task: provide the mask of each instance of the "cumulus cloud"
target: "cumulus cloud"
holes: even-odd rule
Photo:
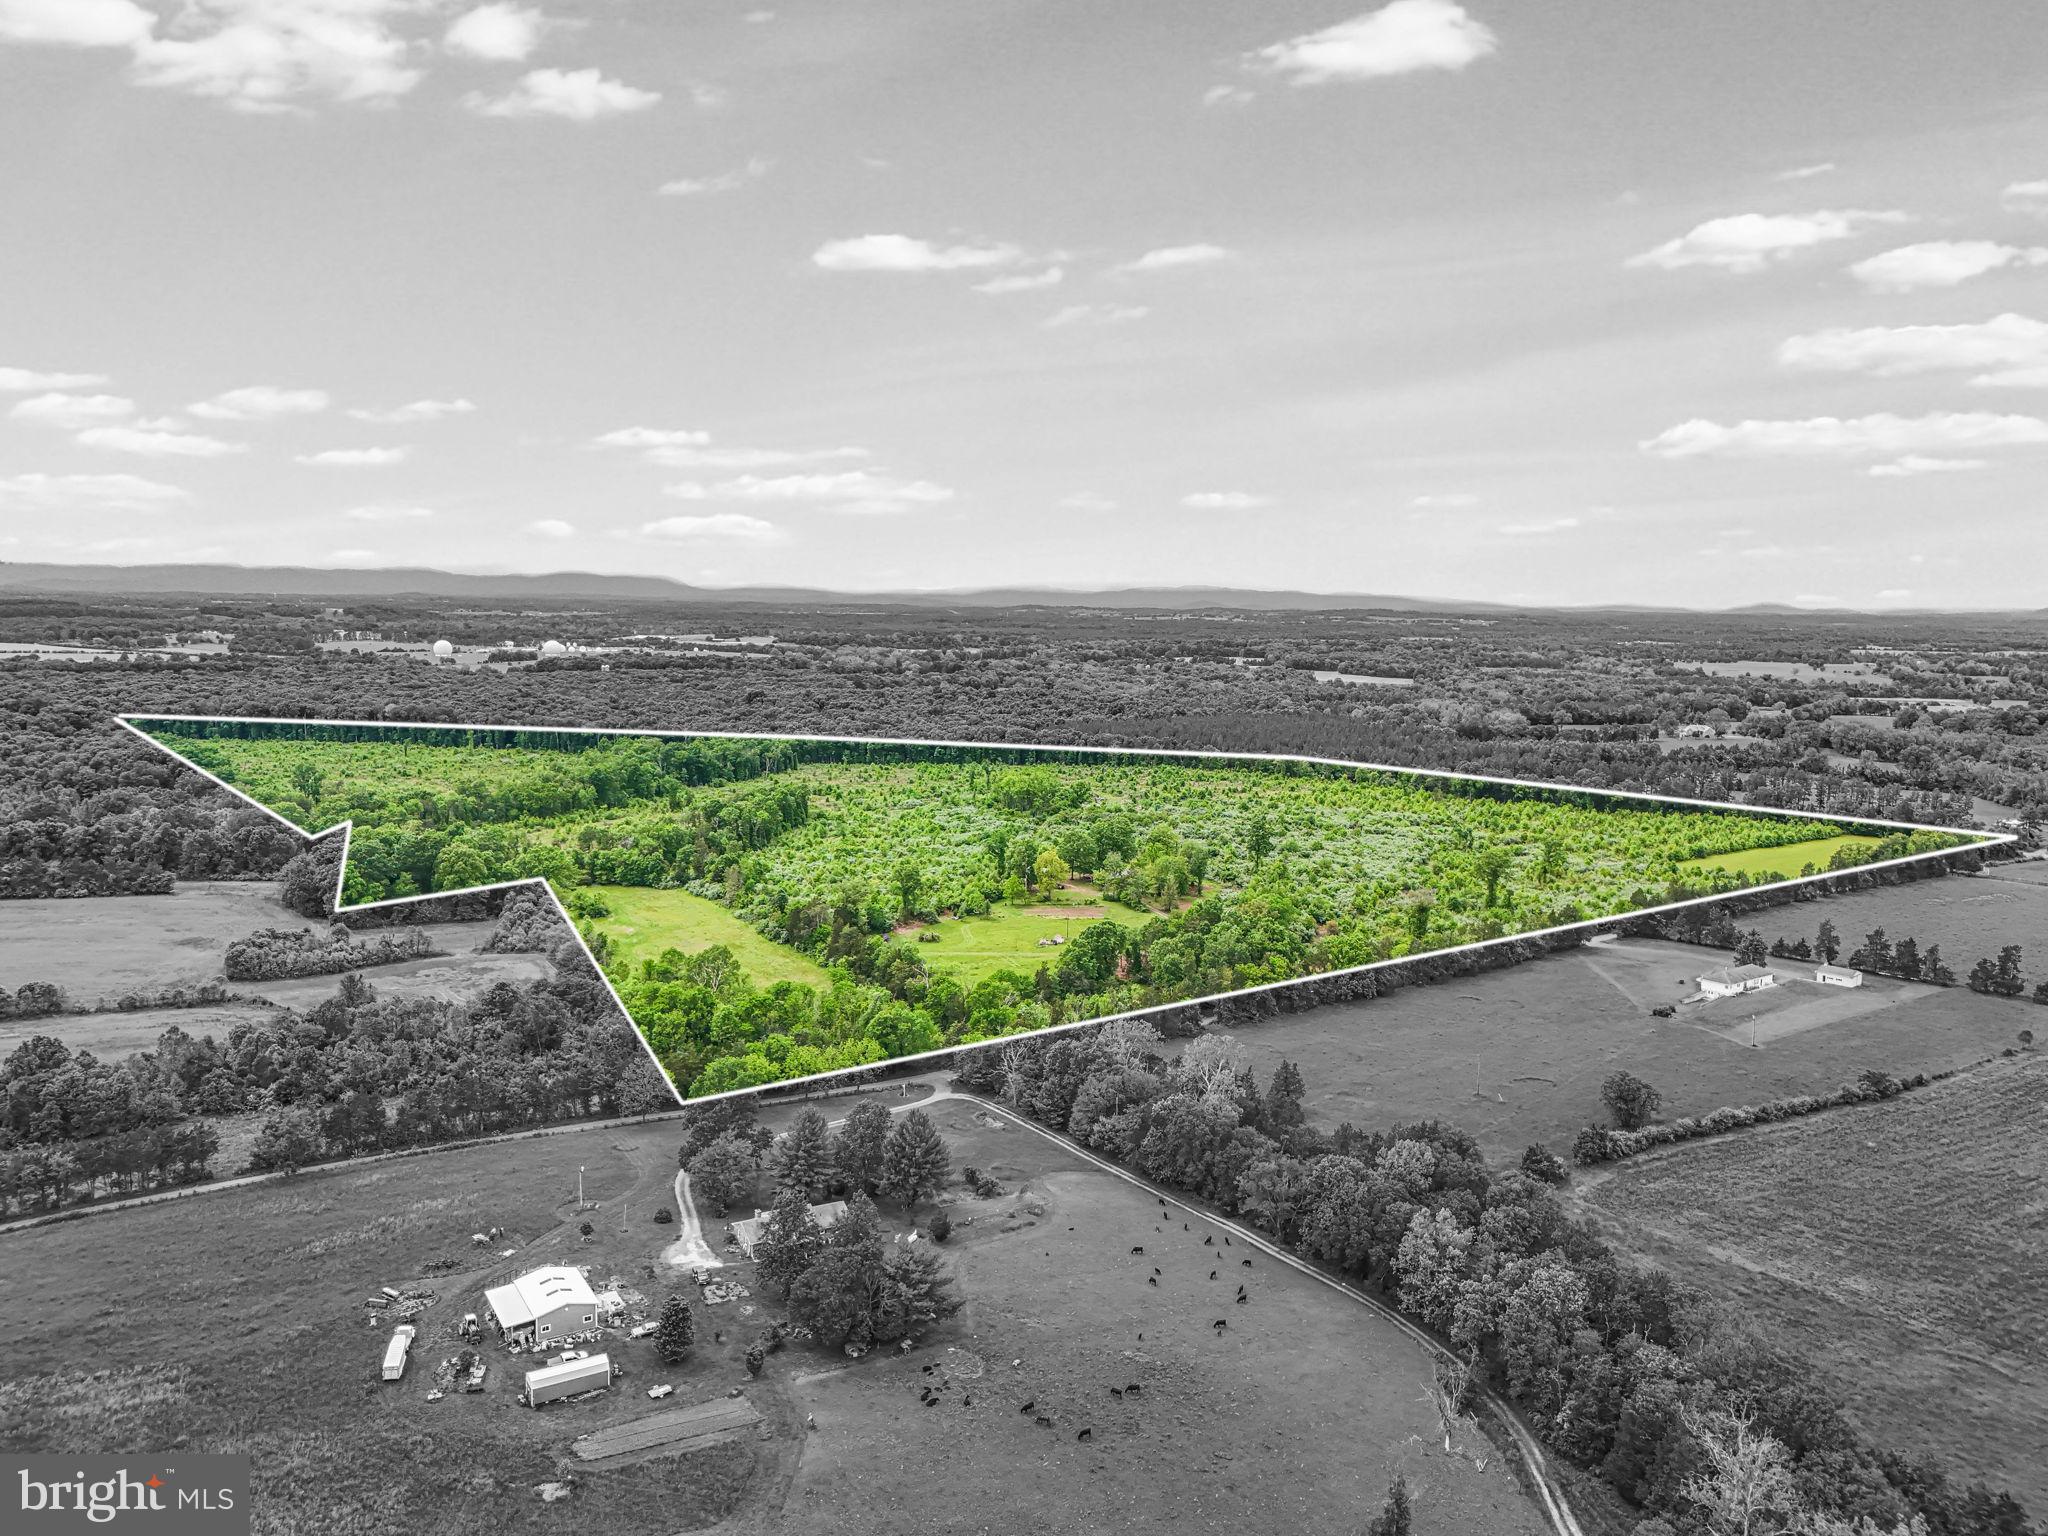
[[[247,451],[247,445],[203,435],[125,425],[93,426],[77,433],[75,440],[81,445],[153,457],[215,458]]]
[[[1480,499],[1476,494],[1458,492],[1454,493],[1429,493],[1416,496],[1411,500],[1411,506],[1421,509],[1461,509],[1477,505]]]
[[[155,15],[130,0],[0,0],[0,38],[21,42],[84,47],[133,46],[148,40],[155,26]]]
[[[986,269],[1017,264],[1026,258],[1020,249],[1010,244],[964,244],[941,246],[922,239],[898,234],[873,234],[827,241],[812,254],[813,264],[829,271],[919,273]]]
[[[1909,216],[1899,211],[1821,210],[1805,214],[1738,214],[1705,221],[1683,235],[1629,258],[1624,265],[1672,270],[1701,266],[1742,274],[1753,273],[1816,246],[1849,238],[1874,225],[1906,222]]]
[[[134,40],[134,78],[143,85],[187,91],[251,113],[295,110],[304,97],[322,97],[345,103],[385,105],[410,92],[424,75],[414,60],[419,49],[394,29],[393,22],[418,11],[412,0],[186,0],[167,20],[164,33]]]
[[[1949,411],[1907,418],[1885,412],[1856,418],[1819,417],[1800,420],[1745,420],[1728,426],[1699,418],[1679,424],[1638,445],[1645,451],[1662,457],[1816,455],[1906,455],[2048,442],[2048,423],[2031,416]]]
[[[704,178],[681,178],[664,183],[657,190],[662,195],[687,197],[719,194],[737,190],[767,175],[773,163],[765,158],[756,157],[750,159],[741,167]]]
[[[1113,273],[1125,275],[1147,273],[1214,264],[1232,259],[1235,252],[1214,244],[1198,243],[1154,249],[1111,269]]]
[[[1369,80],[1429,70],[1458,71],[1496,51],[1498,41],[1493,31],[1451,0],[1393,0],[1390,4],[1343,22],[1257,50],[1246,58],[1247,67],[1276,75],[1296,86]]]
[[[657,445],[646,449],[643,456],[647,461],[673,468],[701,469],[723,472],[748,470],[801,463],[868,457],[867,450],[850,446],[812,450],[764,448],[744,446],[713,447],[684,445]]]
[[[661,446],[691,446],[708,444],[711,440],[708,432],[691,429],[660,429],[641,426],[632,426],[607,432],[594,439],[595,443],[602,446],[637,448],[649,448]]]
[[[1575,516],[1562,516],[1538,521],[1501,525],[1498,531],[1504,535],[1519,536],[1535,536],[1570,530],[1580,527],[1581,520]]]
[[[1789,182],[1805,180],[1832,173],[1837,169],[1835,162],[1827,161],[1792,168],[1776,173],[1772,179],[1781,182]]]
[[[642,524],[641,532],[650,537],[687,541],[703,540],[763,544],[783,543],[787,536],[779,527],[764,519],[740,512],[719,512],[707,514],[675,516]]]
[[[1847,270],[1874,292],[1896,292],[1952,287],[2001,268],[2048,265],[2048,248],[2014,246],[1986,240],[1924,242],[1887,251],[1854,263]]]
[[[454,52],[474,58],[500,62],[517,62],[526,59],[538,44],[546,20],[540,11],[497,0],[492,0],[455,17],[444,35],[444,45]]]
[[[264,421],[286,416],[314,414],[324,411],[330,403],[328,393],[315,389],[290,389],[267,385],[258,385],[233,389],[188,407],[193,414],[208,419],[238,421]]]
[[[1057,285],[1063,281],[1065,271],[1056,265],[1034,273],[1005,274],[974,285],[975,291],[995,295],[1035,290]]]
[[[1227,84],[1220,84],[1207,89],[1202,98],[1202,104],[1206,107],[1229,106],[1241,106],[1255,99],[1255,93],[1240,86]]]
[[[133,400],[109,394],[80,395],[59,390],[31,396],[16,403],[8,413],[13,419],[64,430],[75,430],[130,416],[135,409]]]
[[[660,92],[641,89],[603,75],[597,67],[578,70],[540,69],[527,72],[510,91],[496,97],[473,91],[463,98],[464,106],[481,116],[512,118],[551,117],[574,121],[589,121],[644,110],[661,101]]]
[[[1048,316],[1041,324],[1045,328],[1061,328],[1077,325],[1110,325],[1132,322],[1143,318],[1150,313],[1149,307],[1100,304],[1078,304],[1065,307]]]
[[[44,514],[95,511],[150,512],[189,501],[189,494],[180,488],[126,473],[55,475],[31,472],[0,478],[0,509],[25,514]]]
[[[401,504],[375,504],[353,507],[341,514],[351,520],[374,523],[390,523],[422,520],[434,517],[437,513],[431,508],[417,505]]]
[[[531,531],[552,539],[565,539],[573,536],[576,531],[574,525],[564,520],[552,518],[536,520],[529,525]]]
[[[745,474],[711,484],[688,480],[663,487],[666,494],[687,500],[727,500],[813,504],[841,514],[895,514],[952,500],[953,489],[924,480],[905,480],[863,469],[823,473],[808,473],[769,477]]]
[[[1867,471],[1870,476],[1884,478],[1906,478],[1939,473],[1977,470],[1987,467],[1988,461],[1981,459],[1937,457],[1924,455],[1905,455],[1895,460],[1870,466]]]
[[[93,388],[110,382],[104,375],[83,373],[52,373],[13,367],[0,367],[0,392],[19,393],[34,391],[48,391],[59,392]]]
[[[381,424],[401,424],[436,421],[452,415],[469,414],[477,408],[466,397],[449,400],[423,399],[389,409],[355,408],[348,411],[349,416],[358,420]]]
[[[2014,313],[2003,313],[1985,322],[1828,329],[1787,338],[1776,351],[1780,365],[1805,371],[1860,373],[1888,377],[1952,370],[1985,370],[1970,381],[1978,385],[2015,387],[2048,384],[2048,323]]]
[[[2048,179],[2012,182],[2002,190],[2000,200],[2002,208],[2009,212],[2048,215]]]
[[[386,466],[402,462],[409,456],[410,448],[403,446],[330,449],[297,456],[294,461],[302,465],[326,467],[373,467]]]
[[[1187,494],[1180,500],[1183,507],[1198,510],[1225,510],[1238,511],[1258,509],[1271,505],[1271,497],[1240,491],[1212,491]]]

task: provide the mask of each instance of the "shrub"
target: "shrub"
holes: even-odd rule
[[[932,1241],[943,1243],[948,1237],[952,1229],[950,1218],[943,1209],[934,1214],[929,1224],[929,1233]]]
[[[750,1375],[759,1377],[766,1360],[766,1349],[759,1341],[749,1345],[745,1353],[744,1362]]]

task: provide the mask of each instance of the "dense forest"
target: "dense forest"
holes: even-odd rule
[[[1261,1085],[1226,1040],[1197,1039],[1169,1064],[1157,1052],[1158,1037],[1143,1021],[1116,1020],[1096,1030],[985,1047],[956,1057],[958,1081],[1146,1175],[1249,1222],[1306,1257],[1387,1298],[1450,1345],[1465,1363],[1439,1373],[1434,1395],[1446,1438],[1474,1435],[1468,1391],[1475,1380],[1506,1396],[1557,1454],[1598,1477],[1641,1517],[1637,1533],[1702,1529],[1695,1476],[1716,1474],[1718,1455],[1743,1438],[1750,1470],[1779,1468],[1753,1530],[1785,1530],[1802,1516],[1842,1522],[1819,1528],[1949,1536],[2027,1536],[2025,1510],[2007,1494],[1954,1484],[1936,1464],[1872,1444],[1807,1367],[1699,1290],[1618,1257],[1587,1225],[1570,1221],[1552,1188],[1566,1173],[1555,1153],[1536,1147],[1512,1171],[1489,1170],[1470,1135],[1437,1121],[1373,1130],[1308,1124],[1301,1073],[1285,1062]]]

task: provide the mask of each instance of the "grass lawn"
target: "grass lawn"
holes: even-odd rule
[[[1109,916],[1134,926],[1146,920],[1144,915],[1123,907],[1098,905],[1082,895],[1072,905],[1020,906],[1000,904],[984,915],[962,919],[947,918],[916,931],[916,952],[933,969],[948,971],[969,987],[1002,968],[1033,974],[1041,964],[1056,964],[1061,950],[1056,946],[1040,947],[1040,940],[1058,936],[1070,941],[1093,922]],[[1052,915],[1076,910],[1100,914],[1094,917]]]
[[[800,953],[765,938],[719,903],[678,890],[612,886],[591,887],[612,907],[612,914],[594,923],[635,966],[671,947],[689,955],[719,944],[727,945],[755,982],[763,987],[786,980],[822,989],[828,983],[824,970]]]
[[[1816,870],[1826,870],[1832,856],[1840,847],[1871,846],[1877,839],[1852,833],[1839,836],[1788,843],[1783,845],[1717,855],[1683,864],[1680,869],[1687,875],[1699,875],[1717,868],[1755,878],[1766,877],[1781,879],[1797,878],[1805,865],[1812,864]]]
[[[2048,1417],[2048,1340],[2038,1322],[2048,1298],[2048,1247],[2039,1195],[2048,1176],[2048,1148],[2038,1131],[2048,1102],[2048,1061],[2037,1058],[2001,1062],[1889,1102],[1847,1109],[1660,1152],[1581,1179],[1583,1203],[1622,1246],[1699,1281],[1764,1324],[1795,1337],[1880,1443],[1925,1454],[2040,1508],[2048,1500],[2048,1467],[2039,1454]]]

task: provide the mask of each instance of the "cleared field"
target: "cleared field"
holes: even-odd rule
[[[2048,1299],[2048,1139],[2048,1062],[2037,1057],[1999,1063],[1906,1097],[1652,1154],[1583,1181],[1582,1200],[1623,1245],[1711,1286],[1761,1322],[1788,1335],[1840,1389],[1875,1438],[1903,1450],[1929,1453],[2039,1507],[2048,1497],[2048,1340],[2039,1323]]]
[[[1932,944],[1940,945],[1945,962],[1961,976],[1978,957],[1995,954],[2002,945],[2020,944],[2030,981],[2048,975],[2048,862],[2006,866],[1977,876],[1956,876],[1857,892],[1773,910],[1742,919],[1744,926],[1759,929],[1767,939],[1812,940],[1821,920],[1831,920],[1841,937],[1845,959],[1869,931],[1882,926],[1892,942],[1911,936],[1923,952]]]
[[[1109,908],[1092,904],[1064,907],[996,905],[988,914],[966,918],[946,918],[916,930],[917,951],[930,967],[951,973],[970,986],[1000,970],[1018,971],[1028,976],[1059,959],[1059,947],[1041,942],[1057,938],[1067,942],[1094,922],[1115,914]],[[1123,918],[1126,923],[1143,920],[1125,908]]]
[[[197,1039],[210,1034],[222,1041],[237,1023],[264,1021],[270,1011],[253,1004],[226,1004],[215,1006],[141,1010],[82,1015],[59,1015],[29,1020],[8,1020],[0,1029],[0,1058],[33,1035],[54,1037],[73,1050],[89,1050],[102,1060],[117,1061],[135,1052],[153,1048],[163,1031],[175,1026]]]
[[[459,950],[453,954],[362,969],[357,973],[374,987],[380,996],[455,1001],[472,999],[497,982],[523,982],[541,978],[550,972],[545,956],[535,953],[467,953]],[[307,1009],[333,995],[341,981],[339,974],[233,984],[236,990],[296,1009]]]
[[[823,988],[827,979],[822,968],[797,951],[771,941],[719,903],[678,890],[615,886],[592,887],[613,910],[609,917],[593,920],[634,967],[670,948],[689,955],[723,943],[741,964],[763,987],[782,980]]]
[[[1370,1127],[1429,1118],[1449,1119],[1475,1135],[1490,1158],[1508,1159],[1536,1140],[1564,1151],[1579,1126],[1607,1118],[1598,1093],[1606,1075],[1625,1068],[1655,1085],[1664,1095],[1664,1119],[1838,1085],[1875,1066],[1900,1075],[1970,1065],[2014,1042],[2016,1030],[2041,1025],[2034,1005],[1873,977],[1854,991],[1797,981],[1767,992],[1681,1007],[1701,971],[1726,962],[1717,952],[1655,940],[1582,947],[1507,970],[1278,1018],[1232,1031],[1263,1081],[1283,1057],[1301,1066],[1312,1121]],[[1679,1007],[1673,1018],[1657,1019],[1649,1010],[1664,1003]],[[1749,1045],[1752,1016],[1761,1044]]]
[[[1809,863],[1817,872],[1826,870],[1832,857],[1843,847],[1873,847],[1878,839],[1852,834],[1795,842],[1776,847],[1751,849],[1688,862],[1680,867],[1687,875],[1700,875],[1717,868],[1752,878],[1795,879]]]
[[[1420,1352],[1374,1315],[1260,1255],[1245,1270],[1239,1250],[1202,1243],[1209,1229],[1164,1216],[1154,1198],[1076,1160],[1024,1128],[979,1124],[972,1109],[954,1102],[933,1109],[956,1161],[990,1170],[1008,1193],[983,1202],[954,1186],[946,1197],[956,1228],[946,1247],[969,1305],[907,1356],[791,1367],[800,1410],[816,1417],[776,1530],[900,1533],[913,1507],[917,1529],[1009,1533],[1169,1530],[1292,1533],[1355,1532],[1376,1512],[1396,1471],[1408,1477],[1419,1536],[1517,1536],[1546,1529],[1498,1452],[1483,1471],[1443,1455],[1422,1396],[1429,1369]],[[1135,1382],[1142,1394],[1113,1399],[1108,1389]],[[1247,1306],[1230,1303],[1238,1281],[1252,1292]],[[931,1408],[918,1395],[927,1384],[940,1388]],[[836,1119],[852,1101],[832,1101],[826,1111]]]
[[[79,1006],[103,995],[110,1002],[127,992],[206,981],[221,976],[220,957],[227,944],[263,927],[302,927],[307,922],[275,900],[275,882],[195,882],[180,885],[168,895],[11,900],[0,909],[0,985],[12,990],[29,981],[56,981]]]

